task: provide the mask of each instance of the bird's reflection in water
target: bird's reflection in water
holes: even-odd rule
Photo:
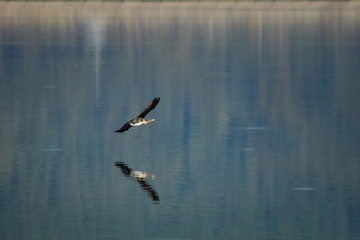
[[[125,176],[136,180],[141,187],[147,194],[155,204],[159,204],[159,198],[158,193],[154,190],[153,186],[147,183],[145,179],[154,179],[154,175],[149,173],[136,170],[132,170],[132,169],[128,167],[128,165],[122,162],[115,162],[115,166],[119,167]]]

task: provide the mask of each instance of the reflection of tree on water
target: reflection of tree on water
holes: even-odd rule
[[[154,189],[152,185],[149,184],[144,180],[148,178],[154,179],[154,175],[149,173],[136,170],[132,170],[132,169],[128,167],[128,165],[122,162],[115,162],[115,166],[119,167],[125,176],[130,177],[134,179],[138,182],[141,187],[148,195],[155,204],[159,204],[159,198],[158,194]]]

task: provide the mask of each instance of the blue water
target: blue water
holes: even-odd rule
[[[232,5],[210,4],[55,4],[1,3],[0,11],[0,239],[269,239],[360,239],[360,207],[360,14],[358,4],[322,5],[303,3],[288,5],[236,4]],[[134,127],[123,133],[113,132],[134,117],[155,97],[161,97],[160,104],[147,116],[157,120],[146,125]],[[145,178],[138,178],[140,173],[147,174]]]

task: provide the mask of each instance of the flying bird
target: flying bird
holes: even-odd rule
[[[127,122],[119,129],[114,132],[119,132],[121,133],[126,131],[132,127],[133,126],[137,126],[151,122],[152,122],[156,119],[152,119],[146,120],[144,119],[147,114],[155,108],[158,103],[159,103],[160,99],[159,97],[155,98],[143,109],[143,110],[137,117]]]
[[[148,195],[155,204],[159,204],[159,196],[153,186],[149,184],[146,180],[148,178],[154,179],[154,175],[146,172],[136,171],[138,170],[132,170],[132,169],[128,167],[128,165],[123,162],[115,162],[115,166],[119,167],[125,176],[136,180],[140,186]]]

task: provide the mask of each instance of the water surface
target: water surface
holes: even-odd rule
[[[0,3],[0,239],[360,239],[360,124],[360,26],[359,4],[329,4],[302,3],[296,4],[128,4]],[[121,134],[113,132],[125,122],[136,116],[153,97],[161,97],[160,103],[148,116],[157,120],[147,125],[131,129]],[[151,177],[138,179],[135,171],[148,173]]]

